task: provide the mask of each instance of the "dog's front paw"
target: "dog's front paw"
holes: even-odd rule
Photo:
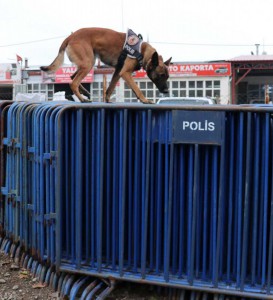
[[[144,104],[155,104],[153,100],[146,100],[141,102]]]
[[[81,102],[85,103],[92,103],[92,100],[90,99],[84,98],[84,101]]]

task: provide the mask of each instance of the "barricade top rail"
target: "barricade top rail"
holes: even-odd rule
[[[117,102],[113,103],[95,102],[78,103],[74,103],[71,101],[59,101],[50,102],[52,101],[40,102],[36,102],[12,101],[8,102],[15,103],[36,104],[58,106],[62,106],[66,109],[79,109],[77,108],[86,109],[120,109],[143,110],[185,110],[194,111],[198,110],[211,111],[230,111],[269,112],[273,111],[273,105],[266,104],[262,105],[253,104],[231,105],[174,105],[162,104],[158,105],[154,104],[132,103]]]
[[[273,111],[273,105],[192,105],[194,106],[188,105],[169,105],[165,104],[157,105],[153,104],[131,103],[80,103],[76,104],[69,104],[64,106],[67,108],[80,108],[97,109],[101,108],[108,109],[117,109],[148,110],[191,110],[218,111],[249,111],[256,112],[254,111],[260,112]]]

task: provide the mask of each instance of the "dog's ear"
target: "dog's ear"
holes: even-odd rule
[[[158,66],[159,64],[159,60],[158,53],[156,52],[154,52],[152,56],[151,61],[152,67],[154,67],[154,68]]]
[[[170,65],[172,57],[171,57],[166,61],[163,63],[167,66],[169,66]]]

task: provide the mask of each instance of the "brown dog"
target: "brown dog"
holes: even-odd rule
[[[171,58],[164,63],[162,58],[150,44],[141,41],[139,54],[137,58],[123,54],[123,49],[127,37],[126,33],[117,32],[109,29],[99,28],[83,28],[73,33],[63,41],[58,54],[54,61],[48,66],[41,67],[42,71],[55,72],[61,66],[64,60],[64,53],[66,52],[70,60],[78,67],[77,71],[73,74],[70,86],[74,94],[78,97],[80,101],[84,102],[85,100],[79,92],[79,88],[90,95],[89,92],[82,87],[81,82],[94,65],[96,56],[104,63],[115,68],[115,71],[109,86],[106,92],[106,97],[105,101],[109,102],[112,92],[121,76],[135,93],[137,98],[144,103],[153,103],[145,98],[132,77],[132,73],[137,70],[142,66],[146,71],[148,76],[157,87],[161,93],[168,93],[167,80],[169,76],[168,71],[168,65],[170,64]],[[129,41],[129,45],[133,45],[137,41],[139,37],[133,36]],[[129,50],[133,51],[128,44]]]

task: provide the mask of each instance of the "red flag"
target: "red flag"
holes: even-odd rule
[[[16,54],[17,62],[19,62],[23,60],[21,56],[20,58],[20,56]]]

